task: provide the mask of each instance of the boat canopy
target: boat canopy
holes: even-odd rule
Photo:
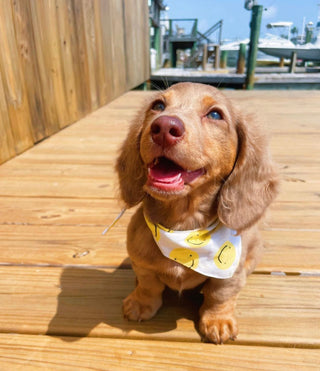
[[[291,27],[293,24],[293,22],[275,22],[267,24],[267,28],[274,28],[287,27]]]
[[[272,22],[274,23],[270,23],[265,26],[269,29],[274,28],[286,28],[288,32],[287,38],[289,41],[290,37],[290,31],[291,27],[293,24],[293,22]]]

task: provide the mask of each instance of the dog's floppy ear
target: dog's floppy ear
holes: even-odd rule
[[[146,176],[140,154],[140,139],[142,126],[145,114],[138,115],[131,125],[129,132],[120,150],[120,154],[116,163],[116,170],[118,174],[121,199],[125,202],[127,209],[134,206],[141,202],[144,196],[143,186],[146,181]]]
[[[220,190],[218,209],[218,215],[221,221],[227,226],[239,232],[251,226],[261,217],[268,206],[276,196],[278,191],[278,175],[269,153],[268,148],[268,144],[265,136],[261,134],[258,125],[256,125],[253,117],[238,118],[237,128],[238,138],[238,154],[235,166],[232,172]]]

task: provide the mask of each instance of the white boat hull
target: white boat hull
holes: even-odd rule
[[[291,58],[293,52],[297,52],[297,58],[300,59],[310,61],[315,61],[320,60],[320,47],[313,48],[311,47],[305,47],[285,48],[270,47],[264,46],[266,47],[259,47],[259,51],[260,50],[266,54],[278,57]]]

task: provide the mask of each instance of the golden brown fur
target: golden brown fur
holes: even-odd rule
[[[278,183],[277,174],[268,152],[266,139],[254,121],[238,110],[233,105],[224,95],[215,88],[203,84],[181,83],[155,95],[145,106],[131,126],[129,133],[122,147],[116,166],[119,176],[121,197],[128,208],[141,203],[140,207],[132,218],[128,228],[127,243],[128,251],[137,279],[137,287],[124,301],[123,306],[124,316],[130,320],[146,320],[154,316],[162,304],[162,293],[166,285],[175,290],[181,291],[203,285],[204,302],[200,310],[200,321],[199,328],[204,340],[216,343],[221,343],[236,337],[238,333],[234,310],[238,293],[245,283],[246,277],[255,268],[262,245],[257,229],[257,222],[276,195]],[[241,260],[236,272],[232,278],[222,280],[206,277],[167,258],[160,252],[144,219],[143,211],[153,223],[159,223],[168,228],[175,230],[186,230],[207,227],[218,217],[222,223],[241,234],[243,248]],[[203,174],[190,183],[184,185],[182,190],[172,192],[155,188],[148,183],[148,166],[154,159],[163,155],[188,170],[205,169]],[[151,126],[155,120],[164,115],[177,118],[183,123],[185,131],[172,145],[159,145],[154,141]],[[218,111],[223,117],[219,120],[211,120],[210,111]],[[155,105],[160,100],[164,107]]]

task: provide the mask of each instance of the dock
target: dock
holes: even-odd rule
[[[246,79],[246,74],[237,74],[235,68],[219,69],[209,69],[205,71],[193,69],[171,68],[162,68],[152,72],[150,79],[152,86],[158,86],[162,88],[181,81],[189,81],[209,84],[218,87],[222,88],[243,89]],[[255,77],[255,89],[320,89],[320,72],[307,72],[307,68],[297,68],[297,73],[288,73],[288,67],[278,68],[280,67],[257,67]]]
[[[133,290],[135,280],[126,251],[126,228],[134,210],[129,210],[117,224],[103,237],[102,232],[121,211],[116,195],[117,182],[114,166],[120,144],[124,140],[128,126],[151,91],[130,91],[0,166],[0,370],[169,370],[318,370],[320,341],[320,132],[320,91],[248,91],[226,90],[226,95],[238,102],[243,110],[259,113],[270,136],[272,154],[279,166],[281,177],[281,192],[260,226],[265,245],[265,253],[259,265],[240,294],[236,314],[239,324],[239,335],[236,341],[220,346],[202,343],[197,328],[198,297],[182,296],[170,291],[165,292],[164,305],[155,318],[149,321],[137,323],[124,320],[121,311],[122,300]]]

